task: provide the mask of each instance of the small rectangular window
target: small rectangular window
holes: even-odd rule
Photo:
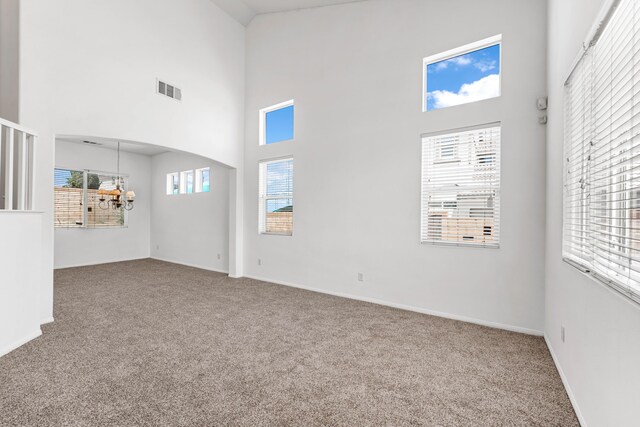
[[[196,185],[195,190],[197,193],[204,192],[210,192],[210,168],[206,168],[196,169]]]
[[[263,234],[271,234],[292,235],[293,229],[293,160],[292,158],[261,162],[259,168],[259,232]]]
[[[432,56],[425,58],[423,62],[424,83],[423,98],[423,112],[483,100],[500,96],[501,88],[501,36],[499,35]]]
[[[180,194],[190,194],[194,192],[194,174],[193,169],[189,171],[184,171],[180,173]]]
[[[294,139],[294,100],[285,102],[260,110],[260,145],[270,144]]]
[[[180,181],[179,174],[177,173],[169,173],[171,174],[167,174],[166,190],[166,194],[169,195],[176,195],[180,193]]]
[[[499,247],[500,165],[500,124],[494,124],[440,134],[422,136],[422,186],[421,241],[425,243]]]

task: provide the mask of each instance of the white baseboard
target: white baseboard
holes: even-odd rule
[[[44,319],[41,319],[40,324],[41,322],[41,326],[42,325],[50,323],[53,323],[54,321],[54,317],[52,316]]]
[[[171,260],[153,256],[152,255],[151,259],[176,264],[200,269],[219,273],[228,274],[229,272],[224,270],[211,268],[212,267],[207,267],[191,263],[187,263],[180,261]]]
[[[14,350],[30,341],[42,335],[40,328],[37,329],[37,330],[29,334],[23,338],[5,347],[0,349],[0,357],[4,356]]]
[[[587,424],[581,412],[576,399],[573,393],[569,383],[557,358],[546,334],[544,337],[545,341],[555,365],[558,371],[570,401],[572,405],[577,417],[579,422],[582,427],[587,427]]]
[[[543,336],[543,331],[482,320],[459,315],[436,311],[419,307],[411,306],[382,300],[374,298],[363,297],[345,293],[329,291],[322,289],[298,285],[281,281],[252,276],[243,276],[247,278],[306,290],[360,301],[411,311],[434,316],[476,324],[483,326],[500,329],[537,336]]]
[[[70,268],[84,267],[91,266],[109,264],[122,262],[135,261],[147,259],[150,257],[144,257],[142,258],[121,259],[117,259],[97,262],[90,263],[68,264],[70,265],[58,266],[54,267],[54,270]]]

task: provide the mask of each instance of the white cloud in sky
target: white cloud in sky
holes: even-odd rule
[[[426,95],[434,101],[434,109],[442,108],[476,101],[495,97],[499,96],[500,82],[498,74],[492,74],[471,83],[463,84],[457,93],[444,90],[435,90]]]
[[[468,65],[472,63],[472,58],[468,55],[464,55],[456,57],[449,59],[451,63],[459,66],[463,66]]]
[[[485,72],[492,70],[496,68],[496,61],[494,60],[492,61],[478,61],[473,64],[477,69],[484,73]]]
[[[450,65],[462,66],[466,66],[472,63],[473,59],[468,55],[464,55],[452,58],[447,60],[441,61],[435,64],[435,71],[445,70]]]

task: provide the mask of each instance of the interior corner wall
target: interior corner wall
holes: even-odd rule
[[[18,124],[19,114],[19,14],[19,0],[2,0],[0,3],[0,117]]]
[[[247,29],[247,86],[245,148],[245,275],[525,332],[542,334],[544,306],[545,127],[538,124],[537,98],[546,95],[546,0],[458,0],[445,2],[432,0],[380,0],[257,16]],[[421,134],[498,121],[502,122],[501,247],[497,249],[420,245]],[[424,113],[422,109],[422,58],[486,38],[502,33],[502,97]],[[258,234],[258,161],[290,155],[294,157],[294,235],[290,237]],[[258,142],[258,110],[291,99],[295,100],[295,141],[261,146]],[[357,282],[358,272],[364,273],[364,282]]]
[[[133,210],[127,213],[127,226],[123,228],[100,229],[96,228],[54,228],[54,268],[63,268],[147,258],[150,256],[149,244],[150,240],[151,173],[151,157],[143,155],[120,151],[120,172],[128,176],[128,186],[136,192],[136,198]],[[115,173],[117,154],[115,150],[61,141],[56,141],[56,167],[73,170],[90,170]]]
[[[196,153],[235,167],[241,162],[244,129],[245,51],[245,28],[208,0],[46,0],[20,0],[20,123],[36,131],[39,136],[36,149],[34,207],[44,212],[42,272],[40,306],[42,321],[50,321],[53,315],[53,187],[54,143],[56,135],[88,135],[149,143]],[[155,88],[157,77],[182,88],[183,98],[180,102],[157,94]]]
[[[151,231],[151,257],[167,261],[225,273],[229,272],[229,169],[209,159],[184,153],[170,152],[152,156]],[[167,174],[198,169],[205,167],[210,167],[210,192],[172,195],[167,195]]]
[[[640,354],[640,307],[608,287],[590,278],[562,261],[563,129],[564,80],[603,4],[603,0],[549,0],[548,68],[549,98],[549,121],[547,136],[547,175],[546,300],[545,335],[583,426],[638,426],[638,404],[640,400],[640,364],[637,359]],[[561,339],[561,329],[565,327],[565,343]]]

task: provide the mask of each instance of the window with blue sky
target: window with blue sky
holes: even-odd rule
[[[210,192],[210,168],[206,167],[207,168],[196,169],[196,192],[200,193],[201,192]]]
[[[446,57],[446,52],[441,60],[429,61],[429,58],[425,59],[426,94],[425,99],[427,111],[468,103],[500,96],[500,62],[501,46],[499,42],[459,55]]]
[[[293,100],[285,103],[266,109],[262,111],[264,124],[264,132],[262,144],[270,144],[294,139],[294,109]]]

